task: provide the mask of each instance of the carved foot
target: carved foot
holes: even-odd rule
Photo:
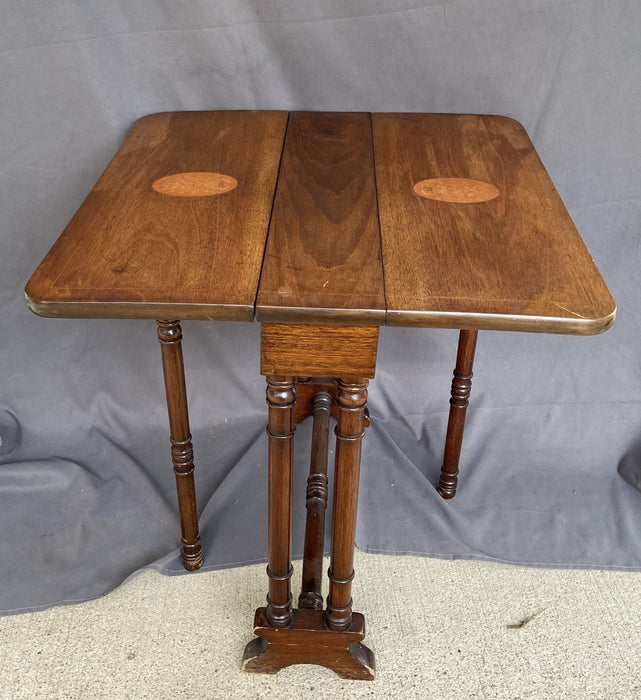
[[[365,637],[364,619],[361,613],[353,613],[352,622],[348,629],[340,632],[329,630],[325,625],[323,611],[300,609],[293,610],[292,624],[286,628],[275,628],[270,626],[267,620],[264,607],[256,610],[254,633],[259,636],[247,644],[245,649],[242,667],[244,671],[260,673],[275,673],[288,666],[296,664],[313,664],[325,666],[338,674],[341,678],[359,680],[374,680],[375,663],[373,652],[361,642]]]

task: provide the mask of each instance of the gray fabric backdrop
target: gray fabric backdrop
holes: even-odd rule
[[[549,566],[641,568],[641,373],[639,347],[641,180],[641,6],[637,0],[227,0],[95,0],[5,0],[0,23],[0,233],[2,237],[0,285],[0,611],[15,612],[102,595],[143,566],[179,574],[177,517],[159,353],[153,321],[41,320],[26,310],[22,290],[26,280],[71,217],[137,117],[157,111],[234,108],[504,113],[524,123],[619,304],[619,318],[609,333],[591,338],[481,332],[462,465],[462,488],[453,502],[443,502],[435,491],[443,444],[457,333],[448,330],[382,329],[378,373],[369,393],[373,423],[364,445],[358,545],[370,551],[422,553],[441,557],[471,557]],[[266,550],[266,456],[264,388],[258,369],[258,324],[186,323],[184,347],[197,466],[197,482],[207,569],[264,559]],[[299,429],[295,549],[300,554],[308,424]]]

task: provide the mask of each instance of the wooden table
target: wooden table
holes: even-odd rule
[[[193,478],[193,460],[181,348],[181,319],[261,322],[261,373],[267,377],[269,468],[269,592],[267,606],[256,611],[255,639],[246,647],[244,669],[271,672],[294,663],[321,663],[347,678],[373,678],[374,659],[364,644],[364,617],[352,611],[351,589],[361,447],[367,421],[367,381],[375,376],[379,326],[453,327],[461,330],[439,492],[446,498],[454,495],[478,329],[594,334],[606,330],[615,318],[616,306],[522,126],[505,116],[222,111],[161,113],[138,120],[115,157],[26,286],[27,304],[42,316],[158,319],[182,531],[183,560],[187,569],[197,569],[202,561]],[[302,593],[294,609],[291,591],[292,448],[296,422],[314,414]],[[325,610],[321,590],[329,415],[336,414],[335,479],[329,593]]]

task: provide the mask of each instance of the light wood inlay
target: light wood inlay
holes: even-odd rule
[[[187,172],[168,175],[157,180],[152,183],[152,189],[162,194],[184,197],[197,197],[217,195],[228,192],[236,188],[238,184],[237,180],[231,176],[219,173],[203,172]]]
[[[522,126],[510,118],[483,115],[326,113],[233,111],[229,112],[176,112],[151,115],[141,118],[25,288],[29,308],[43,316],[206,319],[361,326],[397,325],[588,334],[605,331],[614,321],[616,305]]]
[[[149,115],[136,122],[127,138],[26,287],[27,302],[33,311],[44,316],[205,319],[251,321],[262,262],[288,115],[285,111],[213,111],[209,112],[174,112]],[[172,173],[234,173],[242,185],[220,196],[167,196],[152,189],[152,184]]]
[[[489,183],[468,178],[432,178],[418,182],[414,185],[413,189],[419,196],[429,199],[454,203],[479,203],[491,200],[499,196],[500,192],[497,187]]]
[[[197,568],[201,561],[182,351],[179,319],[261,321],[261,373],[267,375],[269,415],[269,593],[267,607],[256,611],[256,638],[245,647],[244,670],[271,673],[294,663],[322,664],[346,678],[373,679],[374,658],[365,645],[363,617],[352,611],[353,554],[362,439],[366,422],[367,379],[375,377],[379,325],[463,328],[454,379],[440,494],[448,497],[454,494],[477,329],[591,334],[606,330],[614,321],[617,307],[521,124],[495,115],[238,112],[177,112],[151,115],[139,120],[86,199],[27,284],[25,292],[30,309],[43,316],[158,318],[171,430],[172,456],[177,479],[186,567]],[[304,388],[301,410],[296,413],[297,377],[315,377],[334,396],[337,415],[330,588],[326,610],[293,610],[291,591],[292,450],[296,418],[309,409]],[[304,555],[314,562],[312,593],[314,608],[321,603],[317,572],[323,549],[321,523],[312,534],[317,543]],[[319,458],[326,458],[327,416],[322,421],[323,445],[315,444]]]
[[[613,323],[617,307],[523,127],[514,120],[499,116],[440,114],[396,114],[372,114],[376,175],[383,256],[388,325],[591,334],[604,331]],[[501,195],[476,206],[424,199],[413,191],[414,185],[424,179],[463,178],[494,184]]]

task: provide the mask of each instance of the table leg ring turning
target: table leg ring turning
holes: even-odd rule
[[[616,305],[523,127],[513,119],[492,115],[207,110],[153,114],[138,120],[115,158],[24,288],[27,305],[37,314],[51,317],[165,319],[156,321],[164,374],[185,569],[199,569],[203,560],[194,483],[194,462],[183,366],[181,316],[200,321],[260,322],[260,374],[266,377],[268,413],[268,598],[255,617],[256,638],[246,647],[243,666],[248,671],[273,673],[295,663],[322,664],[345,678],[373,679],[375,659],[364,645],[364,616],[352,611],[353,562],[362,438],[369,421],[366,408],[368,380],[375,378],[379,326],[460,328],[460,334],[438,493],[448,500],[456,494],[478,330],[560,333],[590,335],[606,331],[616,318]],[[306,495],[306,526],[302,589],[295,609],[291,587],[292,458],[295,424],[313,415],[312,457]],[[322,592],[325,515],[329,499],[327,469],[330,414],[337,420],[329,592],[325,604]],[[470,162],[483,177],[430,177],[430,173],[470,175]],[[166,266],[167,250],[176,259]]]
[[[170,428],[171,453],[176,481],[181,528],[181,544],[183,564],[187,570],[197,570],[202,566],[203,556],[198,524],[198,518],[194,478],[194,465],[193,450],[190,431],[182,349],[182,329],[179,320],[157,320],[157,335],[160,343]]]
[[[361,444],[364,433],[364,415],[367,397],[367,380],[336,380],[336,405],[337,413],[334,502],[331,563],[328,575],[330,588],[325,611],[322,594],[322,563],[324,547],[325,512],[328,500],[327,469],[329,422],[333,401],[330,391],[319,391],[313,399],[313,417],[312,454],[306,494],[307,517],[301,593],[298,600],[299,608],[293,610],[290,581],[293,570],[291,563],[291,482],[296,386],[294,377],[267,376],[269,460],[269,591],[267,607],[256,610],[254,632],[258,636],[246,646],[242,669],[252,672],[275,673],[288,665],[309,663],[326,666],[344,678],[370,680],[374,678],[374,655],[362,642],[365,635],[364,616],[352,611],[351,585],[354,578],[353,559]]]

